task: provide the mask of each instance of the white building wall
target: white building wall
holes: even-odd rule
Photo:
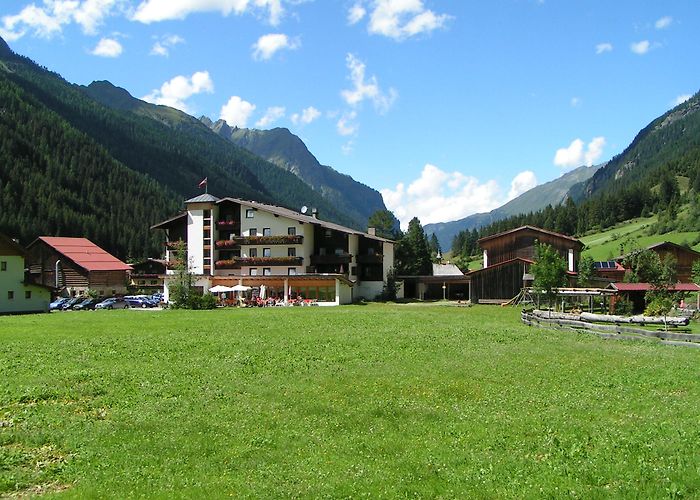
[[[394,244],[390,242],[383,242],[383,248],[382,252],[384,257],[383,258],[383,277],[385,281],[390,268],[394,267]]]
[[[355,284],[354,296],[356,300],[362,298],[368,300],[373,300],[383,292],[383,287],[384,283],[379,281],[360,281]]]
[[[203,266],[204,251],[203,244],[203,209],[192,209],[188,211],[187,229],[188,247],[188,263],[190,272],[194,274],[203,274],[204,271]]]
[[[350,234],[348,238],[348,251],[351,256],[352,254],[352,259],[350,267],[357,267],[357,256],[359,253],[359,235]],[[348,273],[353,280],[356,277],[351,274],[351,270],[349,268]]]

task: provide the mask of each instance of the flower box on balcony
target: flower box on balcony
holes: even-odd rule
[[[231,228],[239,226],[239,222],[234,220],[220,220],[216,222],[217,227],[222,228]]]
[[[299,266],[303,264],[303,257],[290,257],[282,256],[280,257],[236,257],[232,259],[222,260],[217,260],[214,267],[221,269],[230,269],[239,268],[243,266]]]

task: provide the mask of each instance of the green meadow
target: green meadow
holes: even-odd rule
[[[509,498],[700,497],[700,350],[643,342],[603,340],[598,337],[529,328],[521,324],[515,308],[372,304],[331,308],[278,308],[202,311],[115,311],[66,313],[0,318],[0,498],[47,494],[61,498],[376,497]]]

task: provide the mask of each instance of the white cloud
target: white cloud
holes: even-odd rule
[[[268,127],[273,123],[284,117],[286,111],[285,107],[275,106],[277,107],[269,107],[266,111],[263,117],[256,122],[256,127],[264,128]]]
[[[34,3],[27,5],[18,14],[3,16],[0,31],[3,37],[11,41],[17,40],[28,33],[41,38],[49,39],[61,33],[64,26],[74,22],[80,25],[84,34],[95,35],[106,17],[110,15],[115,8],[125,5],[124,0],[44,0],[42,5],[38,6]]]
[[[185,40],[181,37],[177,35],[167,35],[169,36],[160,37],[154,44],[151,50],[150,55],[162,56],[163,57],[169,57],[170,49],[179,44],[184,43]]]
[[[650,50],[651,46],[650,42],[647,40],[643,40],[638,42],[632,43],[630,45],[630,50],[634,53],[640,55],[644,55]]]
[[[570,101],[571,106],[573,107],[577,107],[581,105],[581,99],[578,97],[572,97]]]
[[[675,106],[682,104],[691,98],[693,96],[690,94],[683,94],[678,96],[673,100],[672,104]]]
[[[460,172],[447,172],[432,164],[426,164],[419,177],[407,185],[400,183],[393,189],[387,188],[380,190],[387,208],[392,211],[400,221],[402,228],[406,228],[411,218],[416,217],[424,224],[457,220],[478,212],[487,212],[501,205],[506,201],[501,188],[495,180],[480,182],[477,178],[465,175]],[[531,171],[518,174],[511,184],[510,196],[533,185],[536,181]]]
[[[296,125],[301,124],[303,125],[310,124],[321,116],[321,112],[313,106],[310,106],[304,109],[303,109],[301,113],[294,113],[291,118],[292,123]]]
[[[568,169],[585,165],[590,166],[596,163],[602,155],[606,141],[603,136],[594,137],[587,147],[580,138],[573,140],[569,146],[565,148],[561,148],[556,151],[554,159],[554,164],[564,169]]]
[[[214,86],[209,74],[206,70],[194,73],[191,77],[179,75],[164,83],[160,89],[156,89],[141,99],[155,104],[164,105],[176,108],[186,112],[191,111],[185,101],[194,95],[201,93],[212,93],[214,90]]]
[[[347,54],[346,59],[346,63],[347,67],[350,71],[349,80],[353,83],[353,88],[341,91],[341,95],[348,105],[355,107],[368,98],[373,103],[378,112],[382,113],[386,113],[397,99],[399,93],[391,87],[386,94],[380,88],[376,76],[371,76],[367,81],[365,76],[366,70],[366,65],[353,54]]]
[[[291,39],[285,34],[268,34],[260,37],[252,47],[253,49],[253,58],[256,60],[268,60],[277,52],[284,49],[291,50],[297,49],[300,45],[299,39]]]
[[[355,111],[351,111],[343,114],[338,121],[336,125],[337,131],[342,136],[347,136],[354,135],[357,131],[359,129],[359,125],[355,121],[357,117],[357,113]]]
[[[386,36],[395,40],[403,40],[421,34],[428,34],[437,29],[443,28],[452,17],[445,14],[438,14],[424,6],[423,0],[362,0],[355,3],[348,12],[348,20],[349,24],[355,24],[365,17],[367,11],[365,6],[369,6],[370,11],[368,29],[369,33]]]
[[[105,38],[101,38],[95,48],[90,52],[93,55],[102,57],[115,58],[121,55],[123,51],[122,45],[115,39]]]
[[[596,54],[598,55],[606,52],[610,52],[613,50],[613,46],[611,43],[605,42],[604,43],[600,43],[596,45]]]
[[[240,96],[232,96],[226,104],[221,109],[220,114],[220,118],[225,120],[229,125],[243,128],[247,126],[247,122],[250,117],[256,108],[255,105],[242,99]]]
[[[511,188],[508,194],[508,200],[511,200],[537,186],[538,183],[534,172],[530,171],[523,171],[516,175],[516,176],[511,183]]]
[[[278,25],[284,13],[284,9],[282,5],[282,0],[144,0],[138,6],[133,16],[134,20],[147,24],[169,20],[183,20],[191,14],[207,12],[218,12],[225,16],[232,14],[241,15],[250,12],[256,14],[262,13],[266,14],[269,22],[272,26]]]
[[[347,19],[349,24],[353,25],[357,23],[364,18],[366,14],[366,10],[361,3],[358,2],[349,9]]]
[[[341,147],[341,151],[343,155],[347,156],[351,154],[354,150],[354,144],[355,146],[354,140],[349,140],[349,141],[342,145]]]
[[[655,27],[658,31],[659,30],[665,29],[671,26],[673,19],[671,16],[665,16],[660,18],[655,22]]]

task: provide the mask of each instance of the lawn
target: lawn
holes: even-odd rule
[[[553,497],[655,497],[700,495],[700,425],[700,350],[657,345],[653,342],[607,341],[588,335],[539,330],[520,325],[518,309],[480,306],[471,308],[375,304],[332,308],[282,308],[204,311],[123,311],[71,313],[0,318],[0,496],[52,492],[59,497],[176,498],[240,496],[247,497],[479,497],[502,498]]]

